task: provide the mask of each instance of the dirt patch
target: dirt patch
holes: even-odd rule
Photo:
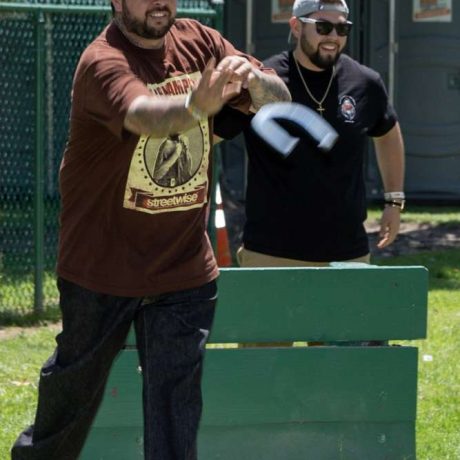
[[[366,223],[372,253],[380,257],[387,257],[417,253],[422,251],[439,250],[444,250],[456,248],[460,249],[460,223],[443,223],[435,225],[430,223],[402,223],[400,229],[397,239],[388,247],[382,250],[375,249],[376,243],[378,239],[379,223],[376,221]]]

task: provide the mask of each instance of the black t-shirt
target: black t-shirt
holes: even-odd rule
[[[243,239],[244,244],[247,249],[275,256],[312,261],[339,261],[363,256],[369,252],[368,240],[363,224],[366,218],[366,202],[363,169],[365,147],[368,136],[378,137],[387,133],[396,124],[396,115],[389,103],[384,84],[377,73],[342,54],[336,66],[336,73],[329,92],[323,104],[325,119],[338,131],[339,139],[331,151],[324,153],[317,148],[313,140],[304,135],[297,146],[288,158],[282,157],[263,141],[250,127],[250,118],[226,107],[216,119],[214,132],[222,138],[231,138],[243,129],[249,158],[248,183],[246,198],[246,221]],[[292,52],[285,52],[266,60],[265,65],[276,70],[290,90],[293,102],[300,103],[316,110],[318,106],[307,93],[294,62]],[[321,100],[329,84],[332,69],[321,72],[313,72],[299,66],[309,89],[317,100]]]

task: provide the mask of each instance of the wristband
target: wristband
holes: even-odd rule
[[[403,192],[385,192],[384,195],[385,200],[389,201],[396,200],[405,200],[405,193]]]
[[[186,97],[184,106],[185,108],[195,120],[200,121],[205,118],[208,118],[208,114],[195,106],[192,101],[192,97],[193,93],[189,92]]]

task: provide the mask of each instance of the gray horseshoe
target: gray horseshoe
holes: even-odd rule
[[[322,117],[311,109],[297,103],[279,102],[264,105],[257,113],[251,121],[251,125],[255,132],[267,143],[285,157],[289,156],[299,141],[300,139],[291,135],[277,123],[277,120],[282,119],[293,122],[305,130],[312,138],[318,142],[318,148],[324,151],[329,151],[334,145],[338,138],[338,134],[332,126]]]

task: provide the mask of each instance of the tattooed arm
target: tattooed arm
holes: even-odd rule
[[[229,71],[233,73],[232,81],[241,81],[243,88],[248,89],[252,100],[252,108],[256,111],[261,108],[264,104],[275,102],[280,102],[291,101],[291,96],[289,91],[284,83],[277,75],[265,73],[258,68],[252,65],[248,60],[243,57],[234,55],[225,57],[219,64],[216,69],[218,72]]]
[[[200,80],[192,92],[189,107],[192,106],[195,110],[194,116],[190,109],[185,107],[185,98],[174,98],[167,96],[139,96],[131,103],[124,121],[124,125],[127,130],[140,135],[144,134],[159,138],[185,131],[197,123],[194,117],[198,112],[203,118],[216,114],[229,99],[237,95],[241,91],[238,87],[225,90],[233,74],[231,70],[224,70],[215,77],[215,60],[211,59],[206,67]]]
[[[248,88],[252,101],[252,106],[256,111],[261,108],[265,104],[275,102],[287,102],[291,101],[291,96],[289,91],[283,81],[278,76],[271,74],[267,74],[255,68],[248,79]]]

